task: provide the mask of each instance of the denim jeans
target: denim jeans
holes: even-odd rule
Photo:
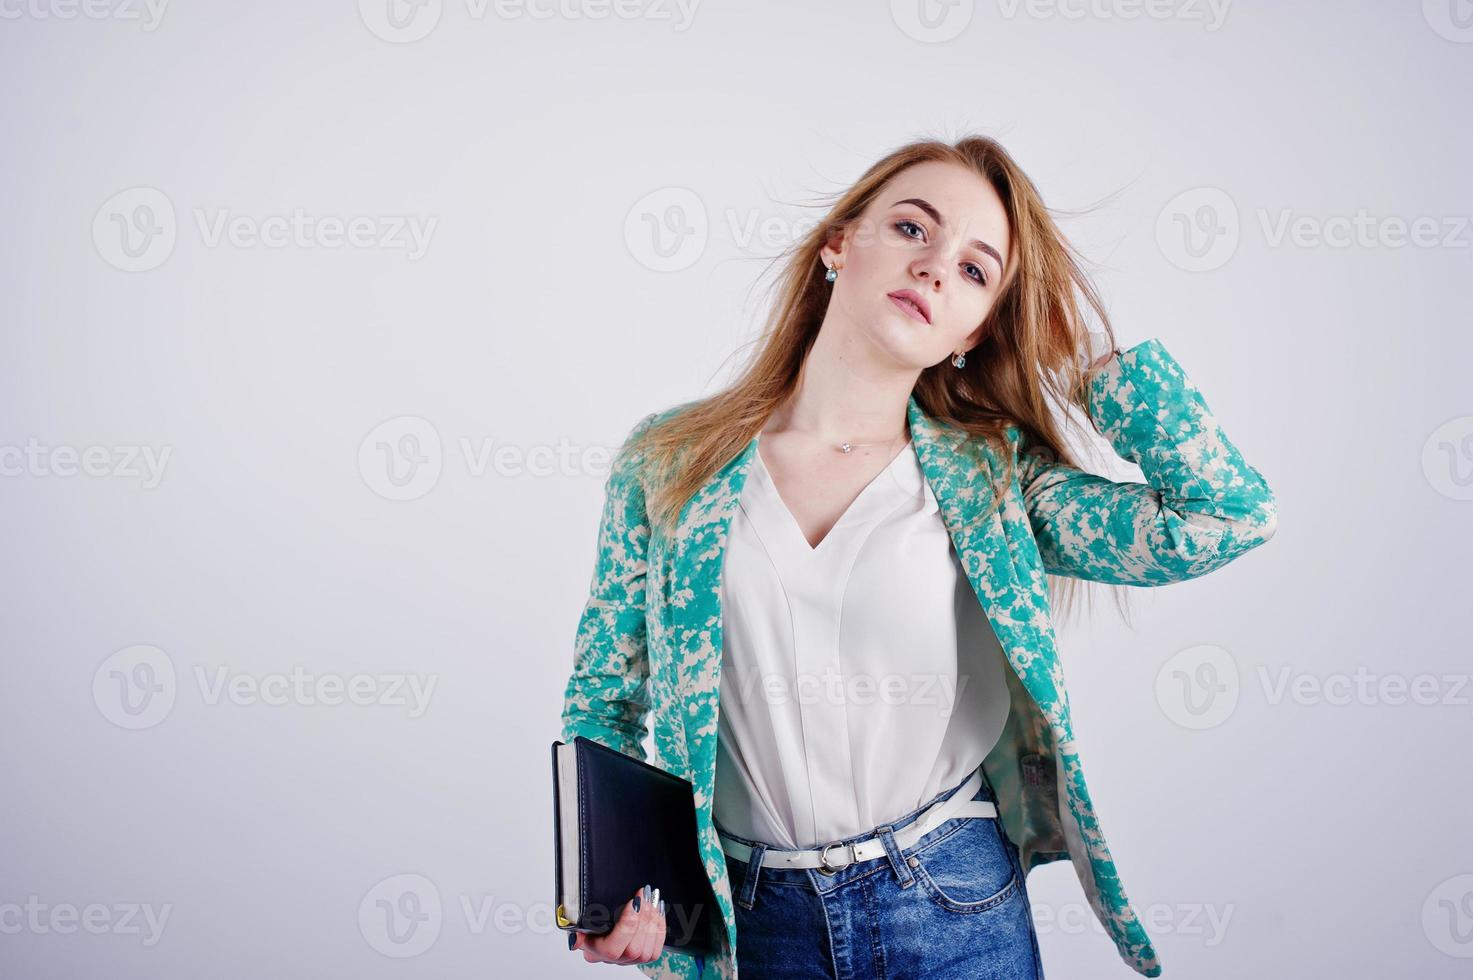
[[[954,817],[937,826],[907,849],[899,849],[893,835],[915,820],[927,806],[961,789],[961,783],[886,825],[840,841],[847,844],[880,835],[887,855],[828,874],[818,869],[762,867],[762,853],[771,845],[728,834],[754,849],[747,861],[725,856],[736,913],[737,975],[744,980],[787,978],[850,980],[989,978],[996,980],[1043,980],[1038,942],[1018,853],[997,817]],[[986,774],[973,799],[997,801]]]

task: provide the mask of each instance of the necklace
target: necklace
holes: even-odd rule
[[[896,440],[893,437],[890,441],[884,442],[855,443],[846,441],[839,444],[835,447],[840,453],[849,454],[855,447],[884,445],[891,447]]]

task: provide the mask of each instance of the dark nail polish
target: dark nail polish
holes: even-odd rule
[[[576,943],[576,932],[570,931],[568,935],[568,946],[569,950],[574,950]]]
[[[639,912],[641,905],[641,896],[638,893],[633,899],[633,910],[637,913]]]

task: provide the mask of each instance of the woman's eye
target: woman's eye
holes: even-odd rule
[[[923,231],[918,223],[908,219],[902,219],[895,223],[894,227],[899,230],[908,237],[914,237],[907,234],[904,229],[908,227]]]
[[[977,274],[974,278],[981,284],[985,286],[988,283],[984,272],[980,267],[972,263],[968,263],[967,268],[976,270]]]

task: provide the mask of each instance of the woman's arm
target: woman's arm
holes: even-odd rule
[[[645,758],[641,744],[649,708],[645,605],[646,560],[650,531],[636,457],[625,454],[628,446],[656,417],[651,414],[635,427],[617,454],[606,487],[590,593],[581,615],[575,640],[573,670],[566,687],[562,719],[562,741],[569,742],[579,734],[638,759]]]
[[[1091,380],[1091,417],[1121,457],[1139,465],[1148,483],[1113,481],[1058,462],[1045,446],[1032,446],[1021,437],[1018,451],[1020,487],[1047,572],[1116,584],[1154,586],[1194,578],[1214,570],[1271,538],[1276,528],[1276,501],[1263,475],[1249,465],[1218,424],[1198,390],[1159,340],[1152,338],[1110,358]]]

